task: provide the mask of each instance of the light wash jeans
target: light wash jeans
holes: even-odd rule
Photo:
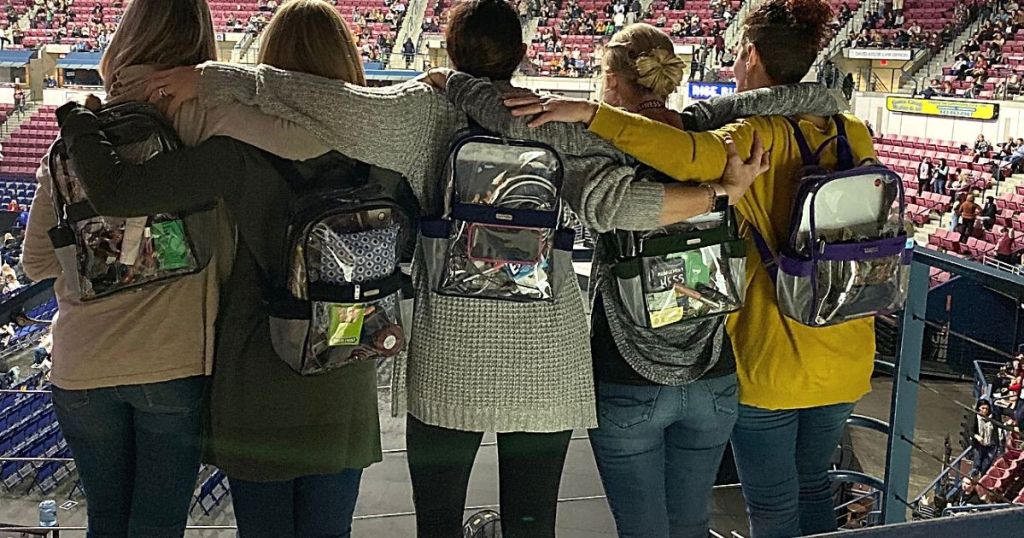
[[[828,474],[832,457],[841,440],[846,421],[853,411],[854,404],[841,404],[807,409],[774,411],[741,405],[732,439],[734,453],[746,503],[750,524],[750,538],[789,538],[835,531],[837,524]]]
[[[599,427],[590,432],[591,443],[619,535],[623,538],[706,538],[709,534],[709,512],[712,490],[724,450],[736,419],[737,404],[737,382],[735,374],[695,382],[684,386],[641,386],[600,383],[597,388]]]

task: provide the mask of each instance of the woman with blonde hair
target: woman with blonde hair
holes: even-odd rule
[[[621,296],[613,272],[616,257],[609,247],[614,238],[611,234],[601,239],[594,258],[597,287],[592,314],[591,347],[594,363],[599,427],[590,431],[591,445],[620,537],[662,536],[697,537],[709,535],[709,501],[716,475],[735,422],[737,403],[736,367],[723,318],[669,325],[650,330],[632,322],[625,299]],[[646,24],[633,24],[611,38],[604,55],[604,102],[682,130],[684,117],[666,107],[666,99],[681,85],[686,65],[675,53],[671,40],[657,28]]]
[[[603,101],[609,105],[625,109],[681,129],[683,125],[680,115],[666,107],[667,98],[679,87],[685,72],[685,63],[675,52],[673,43],[669,37],[654,26],[641,23],[628,26],[614,35],[606,46],[603,59],[604,83]]]
[[[221,285],[230,273],[235,246],[234,229],[223,209],[213,211],[214,254],[204,271],[160,284],[83,303],[69,281],[77,276],[63,274],[47,232],[57,224],[52,196],[52,181],[45,157],[37,176],[39,183],[27,226],[22,265],[31,280],[57,279],[54,286],[60,313],[53,326],[53,399],[60,427],[73,452],[87,498],[89,536],[180,537],[183,533],[202,455],[203,400],[213,368],[215,323],[219,312]],[[143,89],[148,76],[156,70],[216,59],[216,41],[207,0],[135,0],[126,7],[120,27],[104,53],[100,69],[110,104],[147,100]],[[260,145],[263,149],[291,158],[306,158],[316,139],[288,123],[239,106],[203,107],[190,103],[169,112],[169,119],[185,145],[195,145],[215,135],[229,135]],[[158,106],[167,113],[166,101]]]

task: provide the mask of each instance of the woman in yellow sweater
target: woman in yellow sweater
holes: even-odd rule
[[[875,348],[873,319],[862,319],[824,328],[811,328],[784,317],[777,304],[774,284],[751,241],[748,258],[748,290],[745,309],[729,318],[727,327],[737,359],[741,406],[732,440],[746,500],[753,538],[788,537],[825,532],[836,528],[827,473],[829,461],[855,403],[869,391]],[[587,122],[591,130],[641,161],[676,178],[709,182],[721,176],[726,165],[725,137],[732,137],[742,157],[747,155],[756,132],[771,152],[771,167],[736,205],[748,237],[750,225],[758,229],[774,252],[790,224],[790,212],[796,192],[798,172],[804,165],[792,128],[784,117],[752,117],[714,132],[698,133],[684,132],[646,118],[597,103],[572,99],[521,97],[506,102],[516,116],[534,115],[532,125],[538,126],[551,121]],[[824,0],[767,0],[746,18],[735,70],[738,92],[798,82],[807,74],[824,39],[832,11]],[[820,146],[838,133],[833,118],[797,116],[799,128],[813,148]],[[856,161],[875,157],[871,137],[864,123],[852,116],[842,117]],[[837,161],[833,143],[823,153],[821,165],[832,168]]]

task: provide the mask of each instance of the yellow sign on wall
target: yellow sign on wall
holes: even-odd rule
[[[928,99],[888,96],[886,104],[887,110],[894,112],[934,116],[958,118],[981,120],[995,120],[998,116],[1000,106],[996,103],[991,103],[971,101],[962,101],[938,99]]]

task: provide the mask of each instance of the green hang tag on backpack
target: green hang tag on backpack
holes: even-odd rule
[[[365,305],[359,304],[329,304],[329,319],[328,346],[334,347],[358,345],[361,339],[362,330],[366,313]]]
[[[152,238],[154,251],[161,270],[173,270],[191,267],[190,253],[183,222],[179,219],[151,223]]]

